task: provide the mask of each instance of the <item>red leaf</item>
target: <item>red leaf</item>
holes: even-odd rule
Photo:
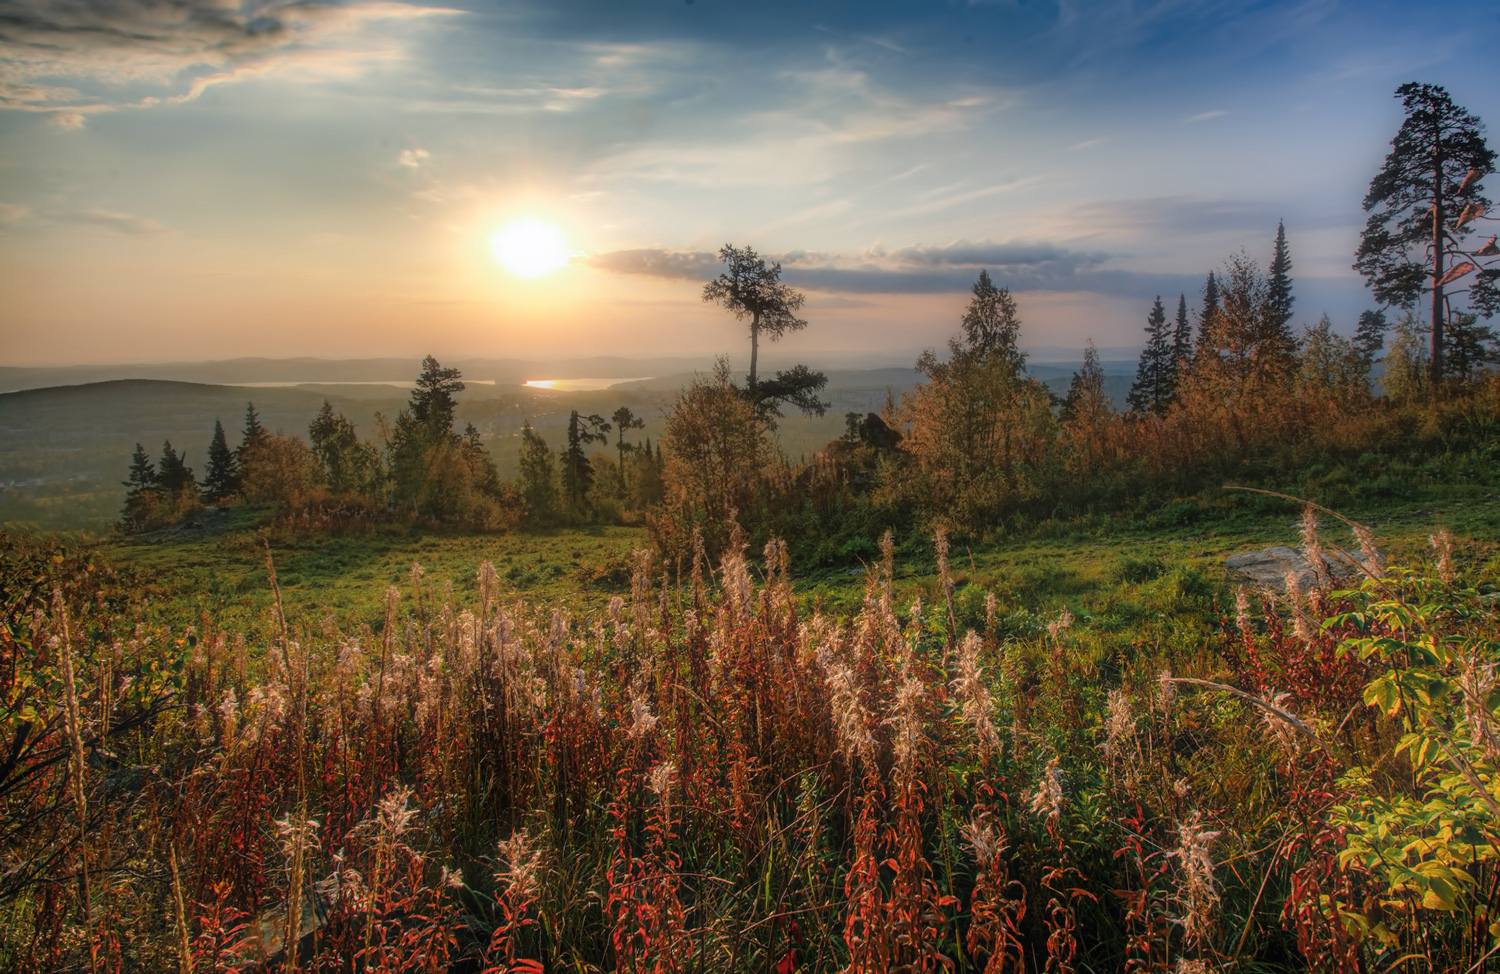
[[[797,970],[796,959],[796,952],[795,949],[787,951],[789,952],[775,965],[776,974],[792,974]]]

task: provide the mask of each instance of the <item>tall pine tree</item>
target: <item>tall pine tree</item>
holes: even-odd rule
[[[1181,371],[1190,365],[1193,351],[1193,336],[1185,296],[1180,294],[1173,335],[1174,361],[1174,394],[1177,379],[1180,375]]]
[[[1279,222],[1266,288],[1265,301],[1262,311],[1258,355],[1276,374],[1289,374],[1294,371],[1298,340],[1291,326],[1292,309],[1295,299],[1292,292],[1291,261],[1283,222]]]
[[[1131,410],[1141,413],[1163,414],[1170,402],[1175,371],[1175,343],[1168,330],[1165,309],[1158,294],[1148,317],[1146,327],[1147,342],[1141,354],[1135,379],[1126,401]]]
[[[593,477],[592,467],[584,452],[590,442],[606,443],[611,425],[596,413],[583,418],[575,409],[571,413],[568,429],[568,444],[561,454],[561,479],[569,504],[575,512],[581,512]]]
[[[1214,274],[1209,272],[1203,294],[1203,302],[1198,317],[1198,333],[1194,348],[1193,357],[1195,364],[1207,356],[1215,355],[1218,325],[1217,319],[1220,313],[1220,289]]]

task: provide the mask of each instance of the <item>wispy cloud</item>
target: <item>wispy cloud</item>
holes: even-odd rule
[[[104,230],[130,236],[154,236],[173,232],[170,228],[155,220],[114,211],[99,209],[89,209],[65,215],[59,218],[59,222],[70,223]]]
[[[1186,119],[1187,124],[1194,124],[1227,115],[1228,111],[1224,109],[1216,109],[1203,112],[1193,115]]]
[[[390,38],[366,36],[366,29],[377,22],[408,21],[454,11],[389,2],[339,4],[300,0],[284,0],[242,5],[221,0],[112,0],[108,2],[60,3],[50,0],[11,0],[0,13],[0,108],[50,112],[61,127],[78,128],[87,115],[129,107],[146,107],[194,99],[210,86],[286,69],[306,77],[323,71],[346,76],[369,62],[398,56],[399,45]],[[143,95],[139,86],[152,86],[163,93]]]

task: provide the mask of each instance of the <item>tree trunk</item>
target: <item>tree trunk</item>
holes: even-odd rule
[[[1445,323],[1442,278],[1444,273],[1443,202],[1443,157],[1440,150],[1435,155],[1434,173],[1433,246],[1433,282],[1431,312],[1431,344],[1430,365],[1432,390],[1435,395],[1443,379],[1444,369],[1443,345]]]
[[[748,382],[748,388],[753,397],[757,379],[758,339],[760,314],[758,311],[753,314],[751,329],[752,346]]]

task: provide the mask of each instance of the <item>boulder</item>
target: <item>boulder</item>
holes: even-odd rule
[[[1319,584],[1318,574],[1307,558],[1303,549],[1283,546],[1277,546],[1261,550],[1236,553],[1226,558],[1224,564],[1230,584],[1246,584],[1279,592],[1285,592],[1288,574],[1296,576],[1298,591],[1307,591]],[[1325,551],[1325,564],[1322,571],[1336,584],[1356,585],[1363,574],[1354,562],[1359,558],[1358,553],[1332,549]]]

